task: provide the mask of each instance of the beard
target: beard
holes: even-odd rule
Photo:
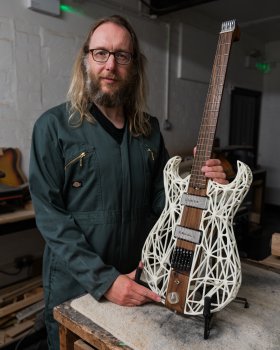
[[[127,104],[132,100],[133,93],[135,86],[135,80],[133,74],[130,75],[130,77],[124,80],[120,80],[115,74],[110,76],[111,77],[118,80],[118,86],[113,89],[109,92],[107,91],[103,91],[101,85],[100,78],[87,69],[86,85],[87,91],[89,95],[91,101],[101,106],[111,108]]]

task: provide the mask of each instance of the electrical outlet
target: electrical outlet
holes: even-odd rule
[[[34,261],[34,259],[32,255],[24,255],[26,256],[17,257],[15,258],[14,263],[14,264],[17,269],[21,269],[25,267],[28,267],[32,265]]]

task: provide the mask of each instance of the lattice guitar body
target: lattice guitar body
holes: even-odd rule
[[[203,313],[205,296],[211,297],[212,303],[211,312],[219,311],[236,297],[241,283],[241,270],[240,261],[233,229],[233,218],[249,189],[252,179],[252,173],[248,166],[238,160],[238,170],[235,179],[227,185],[221,185],[210,180],[208,181],[206,194],[207,206],[202,212],[199,229],[200,233],[199,242],[190,256],[185,254],[181,259],[188,276],[187,280],[186,293],[182,313],[192,315],[199,315]],[[142,276],[149,288],[161,296],[162,303],[166,304],[168,284],[173,267],[180,270],[180,264],[174,256],[180,231],[178,227],[180,223],[184,207],[181,203],[182,198],[188,191],[190,175],[183,179],[179,174],[180,157],[176,156],[170,159],[166,165],[164,175],[166,201],[164,210],[148,236],[142,251],[142,260],[144,264]]]

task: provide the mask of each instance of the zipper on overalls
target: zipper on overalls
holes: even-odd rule
[[[76,163],[78,160],[80,164],[80,167],[84,166],[83,165],[83,159],[86,155],[86,152],[82,152],[81,154],[68,162],[65,166],[65,170],[71,165],[74,163]]]
[[[155,158],[154,153],[150,147],[149,149],[149,146],[145,144],[145,145],[147,148],[147,150],[150,156],[149,156],[154,162]]]

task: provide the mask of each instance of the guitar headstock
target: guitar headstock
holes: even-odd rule
[[[240,38],[240,29],[236,23],[236,22],[235,18],[234,20],[231,20],[223,22],[221,28],[221,32],[219,33],[232,32],[233,32],[232,40],[234,41],[238,41]]]

